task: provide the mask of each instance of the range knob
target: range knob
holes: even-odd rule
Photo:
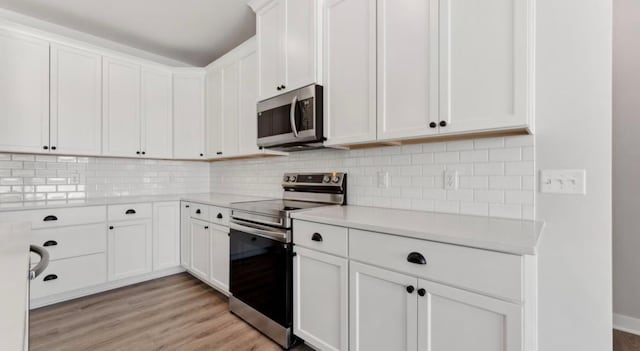
[[[283,180],[284,182],[288,182],[290,179],[290,177],[288,176],[284,176]]]
[[[327,175],[326,174],[323,178],[323,183],[329,183],[331,181],[331,177]]]
[[[331,179],[332,182],[334,183],[338,183],[340,181],[340,177],[338,176],[333,176]]]
[[[290,182],[295,182],[296,180],[296,176],[290,176],[289,179]]]

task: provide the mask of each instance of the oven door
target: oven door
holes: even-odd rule
[[[323,142],[322,99],[322,87],[318,85],[311,85],[258,103],[258,147],[272,147],[319,142]]]
[[[249,233],[242,230],[236,225],[230,230],[230,292],[234,297],[263,315],[286,328],[292,326],[292,284],[293,274],[292,245],[268,237]]]

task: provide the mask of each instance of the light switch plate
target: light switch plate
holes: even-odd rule
[[[542,193],[563,194],[573,194],[582,195],[586,194],[586,170],[572,169],[574,170],[540,170],[540,190]]]
[[[444,189],[447,190],[457,190],[459,181],[457,180],[459,179],[457,171],[445,171],[444,176]]]
[[[389,184],[389,173],[386,171],[382,171],[377,173],[377,182],[378,188],[388,188]]]

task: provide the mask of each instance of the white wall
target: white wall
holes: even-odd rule
[[[536,200],[537,217],[547,223],[541,242],[539,261],[539,331],[541,351],[606,351],[612,349],[611,312],[611,234],[612,230],[611,197],[611,121],[611,52],[612,0],[537,0],[536,125],[536,161],[538,169],[563,169],[568,168],[587,169],[587,196],[546,195],[538,193]]]
[[[348,173],[348,203],[354,205],[384,207],[522,219],[534,219],[534,138],[529,135],[474,139],[345,151],[328,149],[293,153],[288,157],[213,162],[211,166],[211,191],[274,197],[282,197],[281,178],[284,172],[313,172],[340,171]],[[443,175],[445,170],[456,170],[459,175],[459,190],[444,190]],[[377,172],[389,172],[389,188],[377,187]]]
[[[640,333],[640,186],[640,2],[636,0],[614,0],[614,95],[613,110],[614,114],[613,133],[614,138],[613,151],[613,175],[614,179],[613,196],[614,219],[613,226],[613,282],[613,309],[616,316],[614,323],[617,328]],[[636,320],[629,320],[625,316]]]

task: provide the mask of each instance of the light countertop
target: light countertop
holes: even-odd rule
[[[520,255],[531,255],[536,254],[539,239],[545,223],[538,221],[505,219],[475,216],[403,210],[348,205],[318,208],[294,213],[292,218],[303,220],[407,237],[453,244],[508,253]]]
[[[0,203],[0,212],[26,210],[72,207],[97,206],[136,203],[174,201],[191,201],[211,205],[223,207],[229,207],[230,203],[261,200],[266,199],[260,197],[240,195],[216,193],[185,193],[183,194],[153,195],[149,196],[127,196],[103,198],[79,199],[40,201],[10,202]]]
[[[0,269],[0,274],[2,278],[2,288],[0,288],[0,350],[23,350],[26,334],[26,320],[28,308],[28,297],[29,241],[31,227],[31,223],[0,223]]]

